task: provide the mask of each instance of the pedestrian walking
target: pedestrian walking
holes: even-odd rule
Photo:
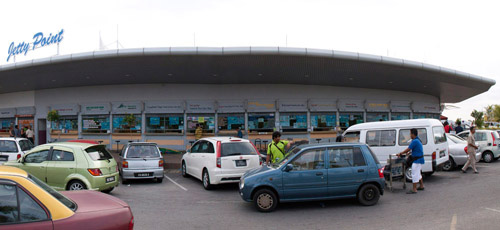
[[[474,136],[475,132],[475,128],[473,125],[470,129],[470,134],[467,139],[467,149],[468,159],[466,163],[461,170],[465,174],[469,166],[471,166],[476,174],[478,173],[478,172],[475,166],[476,160],[475,153],[478,148],[478,147],[475,143],[475,138]]]
[[[444,125],[445,133],[450,133],[451,129],[451,127],[447,121],[445,121],[443,125]]]
[[[238,127],[237,132],[237,137],[239,138],[243,138],[243,134],[241,128],[242,127]]]
[[[198,140],[202,138],[203,132],[202,128],[200,124],[196,124],[195,135],[195,140]]]
[[[13,126],[10,126],[9,131],[9,136],[11,137],[15,137],[14,130]]]
[[[281,133],[277,131],[273,132],[272,137],[273,141],[268,145],[267,151],[266,164],[279,162],[281,160],[286,156],[285,151],[285,147],[289,148],[293,141],[291,141],[281,140]]]
[[[457,127],[455,127],[455,131],[457,134],[463,131],[463,129],[461,125],[461,121],[458,121],[457,123]]]
[[[30,140],[33,145],[34,143],[34,133],[31,129],[31,125],[30,127],[29,125],[26,131],[26,135],[28,139],[29,140]]]
[[[396,155],[400,156],[407,153],[411,151],[411,156],[408,156],[408,159],[412,158],[414,160],[411,166],[411,173],[413,186],[412,189],[407,192],[407,194],[413,194],[417,193],[417,190],[425,190],[421,173],[422,166],[425,162],[423,155],[424,155],[423,150],[423,146],[421,141],[418,136],[418,130],[413,127],[410,131],[410,136],[412,141],[406,150]],[[421,185],[417,188],[418,183]]]
[[[15,125],[13,132],[14,130],[14,137],[17,137],[15,138],[20,137],[21,137],[21,133],[18,127],[18,125]]]

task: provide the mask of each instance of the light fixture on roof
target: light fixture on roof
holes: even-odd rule
[[[87,79],[88,79],[92,78],[89,76],[84,77]]]
[[[169,76],[173,76],[173,74],[171,73],[166,74]]]
[[[219,76],[216,74],[211,75],[214,77],[215,77]]]
[[[355,79],[351,77],[350,76],[349,80],[352,81]]]
[[[387,83],[391,84],[394,82],[390,81]]]
[[[53,82],[56,82],[56,80],[54,79],[50,80]]]
[[[264,74],[261,73],[257,74],[259,77],[264,76],[262,75]]]
[[[423,87],[426,88],[428,86],[424,85]]]
[[[125,74],[125,77],[130,77],[132,75],[128,74]]]
[[[310,76],[306,74],[306,75],[303,76],[307,78]]]

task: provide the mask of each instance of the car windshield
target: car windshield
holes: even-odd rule
[[[102,160],[108,160],[113,158],[109,152],[106,149],[104,145],[94,145],[96,146],[92,146],[86,149],[85,150],[91,158],[91,159],[95,161]]]
[[[293,147],[295,148],[290,149],[282,160],[273,164],[273,168],[277,168],[280,167],[285,164],[294,156],[299,152],[302,150],[298,147]]]
[[[26,151],[30,150],[35,146],[30,142],[32,141],[26,140],[20,140],[19,143],[20,146],[22,151]]]
[[[74,211],[76,211],[77,207],[76,203],[75,203],[71,200],[55,190],[37,178],[31,175],[28,175],[28,178],[32,181],[37,185],[47,192],[62,203],[63,204],[70,209]]]
[[[156,158],[161,157],[160,153],[157,147],[153,145],[130,145],[128,149],[125,157],[128,158]]]
[[[9,153],[14,153],[18,152],[16,143],[14,142],[16,141],[0,140],[0,152]]]

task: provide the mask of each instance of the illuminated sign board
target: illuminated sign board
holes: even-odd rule
[[[61,42],[63,38],[64,29],[61,29],[61,31],[57,33],[53,34],[51,33],[47,36],[43,36],[45,35],[41,32],[37,33],[33,36],[33,42],[24,42],[24,41],[17,44],[14,42],[11,43],[8,49],[8,53],[7,62],[8,62],[10,58],[15,56],[19,54],[23,54],[25,55],[31,50],[35,50],[35,49],[53,44],[57,44]]]

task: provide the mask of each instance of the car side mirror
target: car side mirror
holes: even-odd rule
[[[284,169],[285,172],[289,172],[289,171],[293,170],[293,165],[291,164],[287,164]]]

